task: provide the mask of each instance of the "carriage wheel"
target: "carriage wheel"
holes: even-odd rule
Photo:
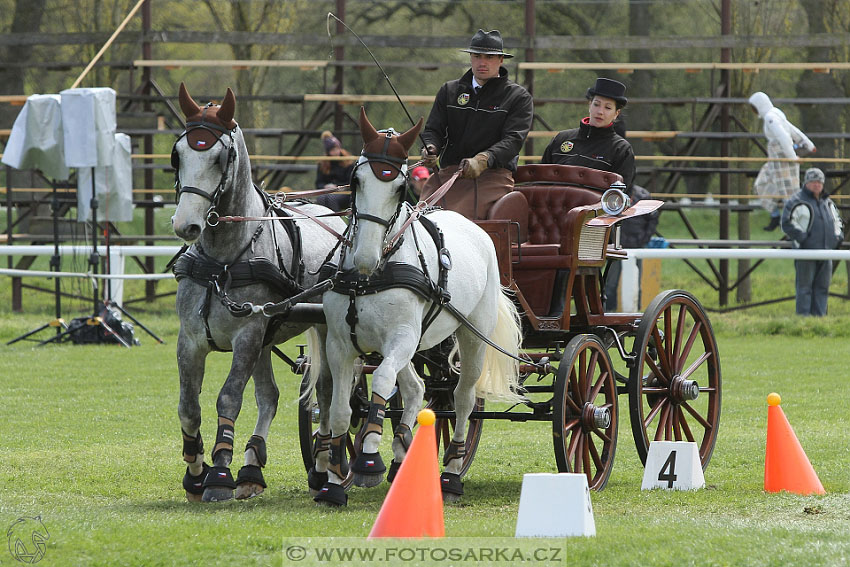
[[[314,396],[307,407],[302,403],[298,402],[298,425],[300,449],[305,470],[309,471],[315,464],[312,453],[312,448],[318,432],[318,428],[312,421],[314,409],[318,407]],[[362,446],[359,438],[352,434],[351,429],[356,433],[360,428],[354,425],[349,431],[346,443],[346,454],[350,462],[355,459]],[[341,484],[347,490],[353,482],[353,472],[350,472]],[[305,374],[301,381],[300,394],[307,387],[307,375]],[[365,384],[365,376],[361,375],[357,385]]]
[[[721,405],[721,371],[717,345],[711,325],[699,301],[690,293],[680,290],[668,290],[656,296],[641,319],[635,340],[635,360],[630,372],[628,387],[632,429],[639,457],[645,464],[651,440],[658,440],[695,442],[698,446],[702,467],[706,468],[711,457],[717,436]]]
[[[585,473],[590,489],[597,490],[604,488],[612,470],[617,438],[618,415],[617,411],[617,390],[612,363],[605,347],[597,337],[590,335],[578,335],[568,342],[555,377],[552,418],[554,450],[559,472]]]

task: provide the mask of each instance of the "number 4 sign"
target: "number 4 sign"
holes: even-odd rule
[[[654,441],[650,443],[641,489],[644,490],[657,488],[681,490],[691,490],[705,487],[705,481],[697,446],[694,442],[674,441]]]

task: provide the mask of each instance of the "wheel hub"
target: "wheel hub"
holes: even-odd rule
[[[697,399],[699,395],[699,386],[697,382],[693,380],[687,380],[678,376],[673,379],[671,386],[671,393],[674,399],[679,403],[687,401],[691,401]]]
[[[582,427],[586,432],[594,428],[605,430],[609,428],[611,424],[611,414],[610,409],[597,407],[588,401],[584,406],[582,413]]]

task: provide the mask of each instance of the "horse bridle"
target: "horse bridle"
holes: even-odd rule
[[[404,203],[405,189],[409,183],[409,173],[404,172],[401,168],[407,165],[407,158],[398,158],[388,154],[389,144],[395,134],[394,130],[390,129],[378,132],[385,135],[383,147],[380,153],[363,151],[360,155],[366,159],[356,164],[352,175],[351,190],[352,198],[351,213],[353,221],[352,226],[356,228],[358,221],[362,220],[376,223],[385,227],[387,234],[392,227],[400,214],[402,205]],[[377,216],[359,212],[356,205],[356,197],[359,186],[357,179],[357,170],[364,165],[370,165],[374,163],[382,163],[395,170],[395,174],[386,173],[383,181],[394,181],[400,174],[404,176],[404,183],[398,188],[399,200],[395,212],[390,219],[386,220]]]
[[[213,103],[208,103],[204,108],[200,121],[187,122],[184,130],[175,141],[171,154],[171,164],[175,171],[175,189],[176,193],[175,202],[179,203],[180,196],[184,193],[190,193],[198,195],[210,201],[210,206],[206,214],[206,221],[209,226],[216,226],[219,215],[217,209],[227,181],[230,166],[235,159],[234,138],[234,131],[204,120],[205,114]],[[195,186],[185,186],[181,184],[179,175],[180,159],[177,150],[177,143],[191,132],[198,129],[203,129],[208,131],[216,138],[216,142],[205,148],[197,148],[188,143],[189,147],[195,151],[207,151],[220,142],[224,148],[219,157],[219,163],[221,171],[221,178],[211,194]],[[229,145],[222,141],[223,135],[227,135],[230,140]]]

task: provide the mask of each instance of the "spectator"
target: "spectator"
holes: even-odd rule
[[[605,78],[597,78],[595,85],[587,90],[586,97],[589,101],[589,115],[581,120],[578,128],[563,131],[556,135],[544,151],[542,162],[556,164],[580,166],[618,173],[622,176],[628,190],[631,186],[635,175],[634,154],[631,145],[614,129],[614,123],[627,103],[625,95],[626,88],[624,84],[614,80]]]
[[[764,92],[755,92],[748,100],[753,109],[764,122],[764,133],[768,141],[767,152],[769,158],[797,158],[798,152],[802,155],[816,151],[816,148],[809,138],[787,120],[783,112],[772,105],[769,97]],[[754,183],[754,189],[757,195],[781,195],[779,200],[767,198],[761,200],[761,204],[770,214],[770,223],[763,228],[768,231],[775,230],[780,223],[781,207],[782,200],[788,197],[798,189],[800,176],[799,164],[795,162],[768,161],[761,167]]]
[[[504,52],[502,38],[498,30],[489,31],[479,30],[471,40],[469,48],[461,50],[470,54],[471,69],[460,78],[443,84],[437,94],[422,134],[425,146],[422,152],[426,167],[433,168],[439,159],[440,169],[430,177],[423,190],[422,198],[427,198],[461,167],[462,174],[439,203],[447,209],[454,210],[469,218],[485,218],[490,206],[499,198],[513,190],[514,184],[512,172],[516,171],[518,155],[531,127],[533,114],[533,99],[525,88],[509,80],[507,69],[502,66],[504,59],[514,56]]]
[[[317,189],[330,188],[335,188],[342,185],[348,185],[354,166],[354,159],[349,160],[323,160],[318,163],[316,181],[315,185]],[[331,193],[317,197],[316,203],[327,207],[335,211],[346,210],[350,205],[350,193]],[[351,156],[350,152],[342,148],[340,141],[329,131],[324,131],[321,135],[325,156]]]
[[[781,220],[781,229],[792,241],[793,248],[810,249],[836,249],[843,240],[843,225],[836,206],[824,191],[825,175],[819,168],[810,168],[805,173],[803,187],[785,202]],[[796,284],[796,314],[801,315],[810,315],[823,316],[827,314],[828,291],[832,272],[832,260],[795,260]]]
[[[425,166],[416,166],[411,172],[410,179],[413,192],[416,199],[421,199],[422,191],[431,174],[431,173]]]

